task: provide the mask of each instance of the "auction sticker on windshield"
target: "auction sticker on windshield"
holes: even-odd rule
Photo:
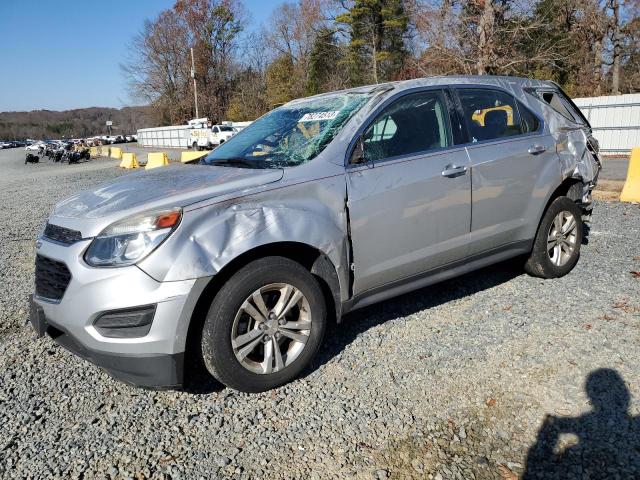
[[[328,111],[326,112],[318,112],[308,113],[303,116],[298,122],[311,122],[331,120],[335,119],[340,111]]]

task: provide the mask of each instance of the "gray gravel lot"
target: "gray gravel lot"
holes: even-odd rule
[[[600,179],[611,180],[616,180],[620,181],[626,179],[629,161],[629,156],[622,156],[618,157],[605,157],[603,160],[603,168],[600,174]]]
[[[325,345],[307,376],[275,391],[257,395],[239,394],[209,382],[185,392],[153,392],[126,386],[46,339],[35,340],[26,322],[26,298],[33,280],[34,238],[54,203],[72,192],[122,174],[109,159],[78,165],[23,165],[23,151],[0,150],[0,195],[3,212],[0,223],[0,477],[7,478],[349,478],[510,479],[523,474],[530,454],[528,478],[581,478],[640,478],[640,279],[629,272],[640,270],[640,206],[631,204],[597,203],[589,242],[575,271],[560,280],[541,280],[524,275],[516,262],[505,263],[350,314],[343,325],[331,328]],[[589,378],[589,397],[584,390]]]

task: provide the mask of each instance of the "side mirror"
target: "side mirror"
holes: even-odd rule
[[[364,147],[364,143],[362,135],[360,135],[357,140],[354,148],[352,152],[349,164],[355,165],[365,163]]]

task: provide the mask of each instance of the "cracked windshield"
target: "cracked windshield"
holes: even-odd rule
[[[210,165],[227,165],[236,167],[259,168],[272,168],[297,166],[310,160],[319,154],[341,129],[349,118],[365,104],[372,95],[368,93],[343,93],[294,103],[277,108],[255,122],[236,136],[216,149],[204,159],[203,163]]]

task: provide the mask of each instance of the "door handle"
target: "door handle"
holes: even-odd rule
[[[466,166],[457,166],[452,164],[448,164],[442,172],[442,176],[444,177],[453,178],[466,174],[467,168]]]
[[[528,154],[537,155],[545,152],[547,148],[545,146],[539,145],[534,145],[528,148]]]

